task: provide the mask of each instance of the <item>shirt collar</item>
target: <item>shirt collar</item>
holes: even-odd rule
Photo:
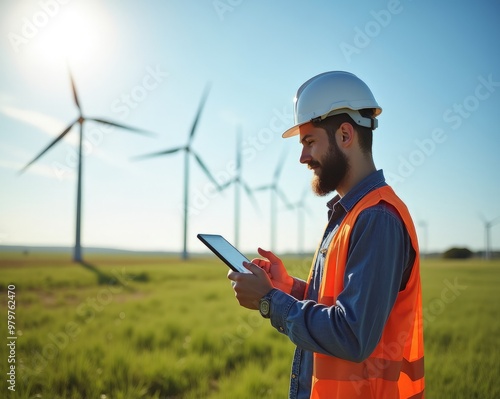
[[[382,170],[377,170],[366,177],[355,186],[342,198],[338,194],[327,203],[327,206],[329,210],[329,214],[332,212],[334,207],[338,204],[344,208],[345,212],[350,211],[358,201],[371,191],[375,189],[386,185],[385,178]]]

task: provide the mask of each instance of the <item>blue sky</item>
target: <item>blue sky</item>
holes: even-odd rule
[[[78,132],[76,128],[22,175],[16,173],[77,117],[66,64],[70,66],[85,116],[104,118],[157,132],[155,139],[87,123],[85,127],[84,187],[82,245],[143,250],[180,250],[182,246],[182,196],[183,156],[179,154],[132,163],[131,157],[185,144],[202,92],[209,83],[211,89],[192,145],[221,184],[233,174],[237,129],[241,127],[243,138],[243,177],[253,188],[270,182],[281,154],[287,153],[279,185],[291,202],[296,202],[310,183],[311,172],[298,162],[300,147],[296,139],[281,140],[281,133],[292,124],[292,100],[297,88],[307,79],[326,70],[345,70],[355,73],[369,85],[383,110],[374,139],[374,159],[411,210],[420,234],[422,248],[435,251],[463,245],[475,250],[484,249],[484,222],[500,216],[499,156],[500,136],[496,123],[500,102],[499,2],[439,2],[406,0],[345,2],[315,1],[139,1],[44,0],[19,2],[12,0],[0,2],[0,187],[0,245],[74,245],[76,174],[75,153]],[[191,162],[189,249],[197,252],[204,249],[195,237],[198,232],[220,233],[233,240],[233,189],[217,194],[195,162]],[[254,251],[257,246],[269,247],[269,193],[254,193],[261,211],[256,211],[243,195],[241,245],[242,251]],[[305,224],[304,247],[313,251],[326,221],[326,200],[309,193],[307,197],[308,216]],[[297,213],[278,202],[277,253],[297,250]],[[492,247],[500,249],[500,224],[491,228]]]

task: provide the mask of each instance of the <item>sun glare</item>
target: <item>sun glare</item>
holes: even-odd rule
[[[99,59],[107,54],[105,46],[113,31],[110,27],[110,21],[102,11],[98,9],[95,3],[90,4],[82,3],[72,3],[60,7],[59,12],[51,16],[44,29],[40,29],[39,36],[34,44],[33,49],[40,60],[52,64],[59,64],[66,61],[70,66],[84,66],[89,64],[94,60]]]

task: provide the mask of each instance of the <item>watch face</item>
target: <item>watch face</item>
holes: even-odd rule
[[[260,310],[263,316],[264,315],[269,315],[270,309],[270,304],[268,300],[262,300],[260,304]]]

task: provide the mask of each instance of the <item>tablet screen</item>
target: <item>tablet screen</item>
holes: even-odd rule
[[[198,234],[198,238],[232,269],[235,271],[243,273],[252,273],[243,266],[243,262],[251,262],[223,237],[221,235],[207,234]]]

